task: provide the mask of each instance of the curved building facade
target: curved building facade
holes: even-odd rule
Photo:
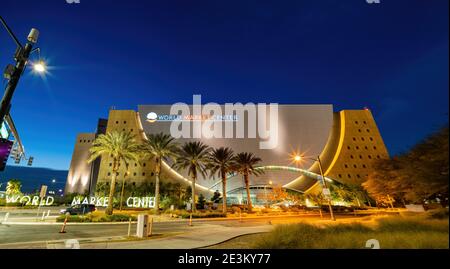
[[[234,107],[234,111],[228,113],[239,116],[230,121],[225,120],[210,128],[203,129],[203,135],[195,139],[194,124],[185,126],[180,122],[179,128],[189,126],[190,137],[175,137],[180,144],[189,141],[201,141],[212,147],[230,147],[236,152],[251,152],[262,159],[261,168],[266,171],[263,175],[250,178],[250,184],[255,188],[275,185],[301,192],[311,192],[320,191],[317,176],[320,172],[317,162],[309,161],[293,163],[292,154],[296,152],[315,158],[320,156],[326,177],[343,183],[360,184],[366,179],[374,160],[389,157],[388,152],[370,110],[345,110],[334,113],[332,105],[277,105],[277,111],[255,109],[250,106],[241,105]],[[161,132],[173,135],[174,122],[170,115],[173,115],[173,107],[168,105],[140,105],[137,110],[111,110],[104,132],[119,131],[131,131],[139,141],[147,140],[147,135]],[[107,156],[103,156],[96,168],[86,164],[89,147],[83,139],[77,139],[67,182],[65,193],[91,191],[97,182],[109,182],[111,178],[112,162]],[[130,173],[126,180],[135,184],[154,181],[153,166],[152,160],[148,159],[137,163],[130,163]],[[188,185],[190,182],[185,171],[174,171],[169,164],[165,164],[161,177],[163,181],[178,182]],[[198,178],[197,190],[207,195],[222,189],[219,178]],[[270,138],[253,133],[253,127],[260,131],[260,125],[270,128],[276,126],[277,143],[266,149],[260,145]],[[227,184],[227,190],[230,194],[238,192],[243,186],[243,179],[237,175],[230,175]],[[224,120],[228,115],[224,106],[219,106],[215,108],[223,112]],[[118,180],[125,174],[125,167],[120,168]],[[193,106],[186,106],[187,114],[193,111]],[[95,134],[82,134],[92,139]],[[264,119],[272,119],[261,123],[260,116]],[[244,137],[237,134],[244,131]],[[277,117],[272,117],[275,112]]]

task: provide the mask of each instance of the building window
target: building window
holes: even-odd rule
[[[372,156],[370,155],[367,156],[369,157],[367,158],[372,159]]]
[[[82,143],[82,140],[80,140],[79,143]]]
[[[365,164],[361,166],[364,168],[368,168],[367,167]]]
[[[380,155],[377,155],[377,159],[380,159],[381,158]]]
[[[351,178],[351,176],[352,175],[348,174],[348,178]]]
[[[365,149],[368,150],[368,147],[366,146],[365,145]]]
[[[131,129],[131,132],[135,131],[133,130],[135,129]]]
[[[146,167],[146,163],[143,163],[143,167]]]
[[[349,158],[354,159],[354,156],[352,155],[349,156],[351,157]]]
[[[112,167],[112,163],[109,163],[109,166]]]
[[[361,129],[358,129],[358,132],[361,133],[362,132]]]
[[[356,149],[359,150],[359,146],[356,146]]]
[[[344,168],[348,168],[348,165],[347,164],[343,165],[346,167]]]
[[[363,124],[367,124],[367,122],[365,121],[363,121]]]
[[[152,178],[154,175],[153,171],[151,174]]]
[[[355,121],[355,124],[359,124],[359,122],[357,121]]]
[[[357,178],[361,178],[362,177],[358,174],[357,173]]]
[[[373,141],[373,139],[374,138],[370,137],[370,141]]]
[[[128,123],[126,122],[128,121],[124,121],[124,124]]]
[[[366,133],[370,133],[370,130],[369,129],[365,130],[368,132]]]
[[[340,178],[342,178],[342,175],[340,174],[337,176]]]
[[[358,157],[361,159],[363,159],[363,156],[361,155]]]
[[[357,165],[355,163],[354,168],[357,168]]]
[[[116,124],[119,124],[119,121],[116,121]]]
[[[349,150],[351,150],[351,147],[349,146],[346,148]]]
[[[145,171],[143,174],[142,172],[142,176],[145,176]]]
[[[357,138],[353,137],[353,141],[356,141],[356,139]]]
[[[377,147],[376,146],[372,147],[375,149],[373,150],[377,150]]]
[[[138,174],[135,172],[132,174],[135,176]]]
[[[136,168],[138,166],[136,162],[135,165]]]
[[[365,138],[363,137],[360,139],[363,141],[365,141]]]
[[[112,175],[110,174],[112,173],[108,172],[108,176]]]

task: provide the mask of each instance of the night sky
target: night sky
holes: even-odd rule
[[[381,0],[381,4],[367,4],[365,0],[339,1],[314,0],[296,1],[248,1],[244,0],[206,1],[81,0],[81,4],[68,4],[63,0],[0,0],[0,13],[23,42],[31,27],[39,28],[41,34],[39,42],[43,56],[52,68],[51,73],[44,79],[27,71],[21,80],[15,94],[11,113],[28,153],[35,156],[34,166],[68,170],[77,132],[94,132],[98,117],[107,117],[109,108],[114,105],[117,109],[137,109],[138,104],[171,104],[177,102],[192,103],[192,94],[201,94],[204,102],[277,102],[283,104],[334,104],[335,110],[371,108],[391,155],[406,150],[425,136],[448,122],[448,44],[448,0]],[[4,30],[0,28],[0,68],[12,62],[15,45]]]

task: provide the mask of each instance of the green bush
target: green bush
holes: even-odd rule
[[[132,221],[136,221],[138,219],[134,216],[132,216],[125,214],[121,214],[105,215],[101,217],[96,219],[92,214],[87,214],[85,215],[69,215],[68,218],[68,223],[73,222],[77,223],[84,222],[124,222],[129,221],[130,217]],[[62,215],[57,218],[57,222],[64,222],[66,215]]]
[[[443,208],[441,209],[437,209],[428,211],[427,213],[427,217],[433,219],[449,219],[449,209],[447,208]]]

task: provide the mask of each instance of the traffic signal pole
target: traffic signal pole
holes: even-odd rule
[[[19,82],[20,78],[24,71],[26,67],[29,57],[33,50],[33,46],[37,41],[39,34],[37,30],[33,28],[30,33],[28,37],[26,45],[22,46],[2,17],[0,17],[0,21],[10,35],[14,40],[18,47],[15,56],[16,65],[12,68],[12,72],[8,74],[10,77],[0,104],[0,126],[2,126],[6,115],[8,115],[11,107],[11,101],[15,90]]]

